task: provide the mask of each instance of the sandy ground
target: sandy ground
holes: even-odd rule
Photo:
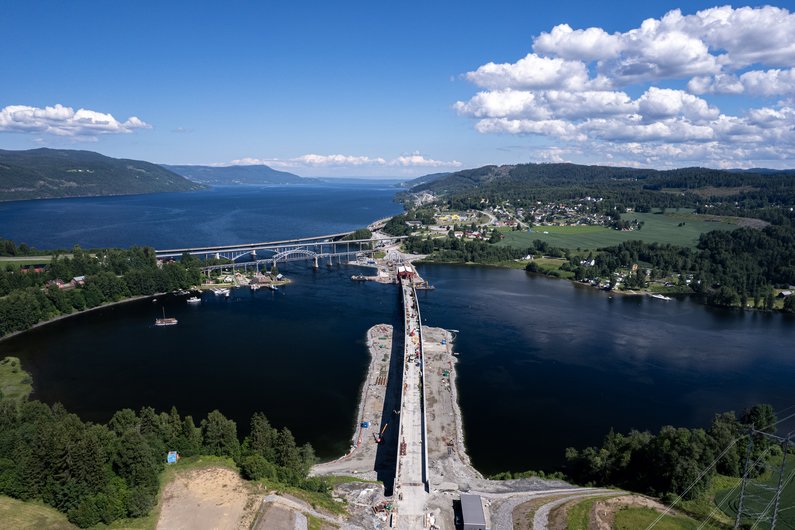
[[[259,505],[258,496],[254,495],[238,473],[228,469],[215,467],[188,472],[177,477],[165,487],[163,494],[163,503],[157,525],[157,529],[164,530],[232,530],[249,528]]]
[[[611,530],[614,525],[616,512],[623,507],[642,507],[649,508],[661,513],[667,510],[666,506],[655,500],[644,496],[636,495],[623,495],[594,503],[590,516],[590,523],[589,527],[595,530]],[[672,515],[678,515],[678,512],[672,510],[668,513]]]

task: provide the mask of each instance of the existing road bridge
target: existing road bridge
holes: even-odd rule
[[[224,259],[225,263],[212,263],[202,268],[206,271],[242,267],[261,266],[268,267],[276,263],[312,259],[316,268],[321,260],[327,260],[330,266],[335,258],[341,263],[343,256],[349,260],[368,256],[372,257],[374,251],[379,248],[397,242],[407,236],[398,236],[385,238],[343,239],[354,232],[343,232],[334,234],[311,237],[266,242],[157,250],[155,255],[159,259],[177,259],[187,254],[202,258],[206,261]]]

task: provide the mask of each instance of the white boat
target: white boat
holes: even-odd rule
[[[278,291],[278,287],[274,285],[270,284],[269,286],[268,284],[268,288],[273,291]]]
[[[228,297],[231,291],[227,288],[219,288],[217,289],[213,289],[214,294],[220,296],[224,296]]]
[[[650,296],[657,299],[669,301],[673,299],[670,297],[665,296],[661,294],[651,294]]]
[[[189,297],[187,300],[187,303],[192,304],[196,304],[201,303],[201,298],[194,296],[193,297]]]

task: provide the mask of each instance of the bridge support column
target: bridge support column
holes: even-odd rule
[[[313,267],[316,271],[319,268],[318,257],[316,256],[314,256],[313,261]]]

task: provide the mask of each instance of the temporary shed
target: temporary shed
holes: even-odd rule
[[[461,493],[461,507],[463,519],[463,530],[486,530],[486,524],[485,515],[480,495]]]

